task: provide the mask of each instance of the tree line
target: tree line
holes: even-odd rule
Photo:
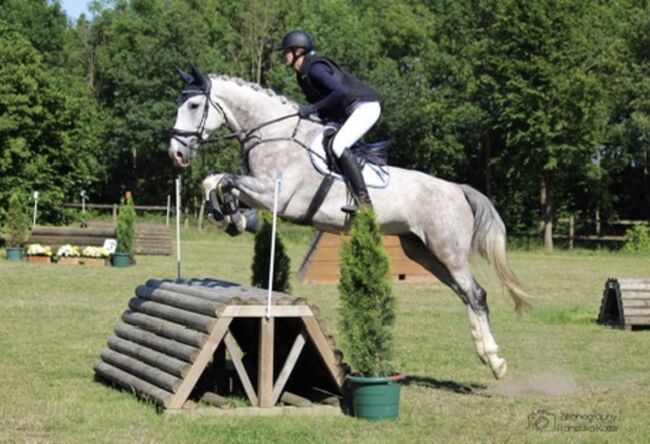
[[[56,0],[0,0],[0,215],[2,219],[11,190],[40,191],[46,220],[56,223],[66,219],[61,202],[78,200],[82,189],[96,202],[116,202],[124,188],[132,189],[138,203],[161,203],[171,191],[176,171],[167,156],[168,132],[175,119],[175,100],[183,86],[173,66],[197,65],[202,71],[233,75],[257,82],[302,103],[293,72],[282,65],[277,51],[282,34],[291,29],[307,29],[313,36],[319,53],[333,58],[382,93],[383,117],[371,137],[392,139],[391,164],[423,171],[449,180],[471,184],[491,197],[511,231],[536,230],[541,219],[548,243],[557,217],[569,214],[584,217],[650,219],[650,189],[648,165],[650,142],[650,7],[647,0],[301,0],[96,0],[89,2],[90,14],[70,22]],[[184,175],[186,203],[199,205],[198,185],[205,171],[238,169],[237,146],[225,143],[216,151],[205,152]]]

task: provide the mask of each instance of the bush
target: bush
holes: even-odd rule
[[[626,240],[622,248],[622,251],[634,254],[646,254],[650,253],[650,229],[647,224],[636,224],[625,232]]]
[[[132,197],[122,199],[117,220],[116,236],[117,242],[116,252],[121,253],[132,253],[133,249],[135,234],[135,230],[136,214]]]
[[[261,212],[260,216],[262,223],[260,229],[255,236],[254,254],[252,266],[252,272],[251,285],[260,288],[268,289],[271,250],[272,230],[272,214],[269,212]],[[287,254],[284,244],[279,234],[280,233],[276,233],[276,242],[274,260],[273,291],[288,293],[291,291],[290,278],[290,259]]]
[[[341,322],[341,327],[350,363],[354,371],[366,376],[389,376],[392,372],[390,361],[393,350],[392,326],[395,319],[395,298],[392,293],[388,256],[382,244],[381,234],[372,209],[363,207],[355,217],[350,230],[351,239],[343,244],[341,254],[341,280],[339,285]]]
[[[10,196],[3,230],[6,241],[6,245],[8,248],[19,247],[28,239],[30,231],[30,220],[28,215],[24,208],[20,193],[15,192]]]

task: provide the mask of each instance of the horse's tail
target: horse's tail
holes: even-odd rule
[[[486,196],[468,185],[460,185],[474,213],[474,221],[472,243],[472,247],[492,265],[500,281],[507,287],[514,302],[516,311],[521,312],[532,307],[533,297],[527,294],[508,263],[506,251],[506,230],[503,222],[495,207]]]

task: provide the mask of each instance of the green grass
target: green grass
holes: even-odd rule
[[[649,277],[648,258],[582,250],[573,252],[514,251],[510,256],[511,263],[528,290],[537,297],[536,310],[519,318],[513,311],[511,301],[488,266],[480,258],[475,261],[477,279],[488,291],[494,335],[510,368],[505,380],[496,381],[474,355],[464,307],[450,290],[438,284],[397,284],[396,366],[411,378],[403,388],[400,417],[396,422],[370,423],[347,417],[281,417],[207,418],[167,417],[125,391],[114,390],[93,381],[92,368],[136,286],[153,277],[175,277],[175,257],[138,256],[138,266],[122,269],[12,263],[0,258],[0,442],[168,442],[172,443],[265,442],[348,442],[650,442],[650,426],[647,421],[647,388],[650,384],[649,330],[629,332],[601,327],[595,323],[605,282],[608,277]],[[248,283],[253,250],[252,235],[231,238],[213,231],[203,233],[190,229],[183,231],[183,275],[187,277],[214,277]],[[318,305],[332,332],[338,334],[337,286],[293,284],[294,292]],[[614,425],[618,431],[569,431],[541,432],[529,427],[529,416],[540,409],[556,416],[556,423],[564,427],[585,424],[597,427]],[[309,232],[297,230],[285,239],[294,272],[308,246]],[[562,414],[611,415],[616,419],[586,421],[562,419]]]

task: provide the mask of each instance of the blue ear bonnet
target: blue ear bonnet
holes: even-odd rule
[[[209,95],[211,87],[211,79],[206,75],[201,74],[192,64],[192,69],[191,74],[177,67],[178,72],[186,83],[185,87],[179,96],[176,103],[178,108],[191,97],[198,95]]]

